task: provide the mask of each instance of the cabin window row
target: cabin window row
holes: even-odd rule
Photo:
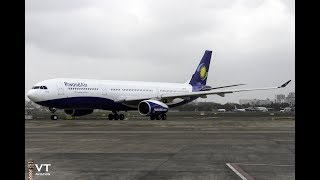
[[[160,90],[160,92],[184,92],[181,90]]]
[[[98,90],[98,88],[67,88],[70,90]]]
[[[147,91],[151,92],[154,90],[146,89],[111,89],[111,91],[122,91],[120,90],[125,91]]]

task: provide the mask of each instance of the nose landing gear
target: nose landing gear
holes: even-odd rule
[[[51,120],[58,120],[58,116],[56,115],[51,115]]]
[[[52,112],[50,113],[53,113],[53,115],[51,115],[51,120],[58,120],[58,116],[54,114],[56,111],[56,109],[52,107],[51,107],[48,109]]]

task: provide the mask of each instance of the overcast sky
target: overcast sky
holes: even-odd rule
[[[292,79],[287,88],[277,90],[234,93],[221,97],[215,95],[203,100],[221,103],[232,102],[239,103],[239,99],[248,99],[252,98],[263,99],[269,98],[274,99],[275,94],[287,94],[295,91],[295,0],[178,0],[34,0],[26,0],[25,31],[26,35],[25,46],[25,89],[26,93],[37,82],[52,78],[90,78],[99,79],[167,82],[183,83],[189,79],[194,72],[205,50],[213,50],[207,85],[218,86],[241,83],[247,84],[239,88],[248,88],[276,86],[280,85],[286,81]]]

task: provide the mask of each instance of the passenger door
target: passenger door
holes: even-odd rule
[[[104,84],[102,87],[102,96],[106,97],[108,93],[107,94],[108,89],[107,88]]]
[[[62,82],[57,82],[56,86],[57,84],[58,94],[59,95],[64,95],[64,91],[63,84]]]

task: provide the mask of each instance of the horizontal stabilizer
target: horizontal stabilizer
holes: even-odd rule
[[[279,87],[280,88],[286,87],[291,81],[290,79],[289,81],[288,81]]]

